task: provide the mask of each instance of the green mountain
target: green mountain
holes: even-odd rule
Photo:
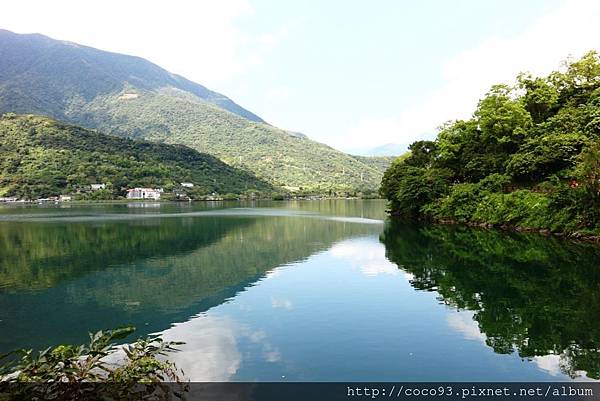
[[[357,160],[365,164],[378,170],[384,171],[389,168],[392,163],[399,156],[358,156],[354,156]]]
[[[0,195],[31,199],[75,192],[88,188],[93,183],[107,183],[109,188],[87,196],[110,198],[124,195],[127,187],[162,187],[167,191],[178,188],[181,182],[192,182],[195,188],[187,190],[192,198],[215,192],[224,193],[239,193],[249,190],[272,191],[273,187],[249,173],[230,166],[210,155],[201,153],[181,145],[169,145],[109,136],[75,126],[64,124],[48,118],[31,115],[20,116],[5,113],[0,120]]]
[[[600,54],[591,51],[578,60],[566,63],[562,69],[542,78],[520,73],[514,86],[496,85],[481,99],[471,120],[451,122],[442,127],[435,141],[417,141],[410,146],[410,154],[394,162],[386,172],[382,184],[382,192],[391,202],[394,214],[444,221],[455,221],[487,225],[507,226],[582,234],[600,234]]]
[[[351,156],[297,134],[273,127],[224,96],[169,72],[141,58],[106,52],[68,42],[59,41],[40,35],[22,35],[0,30],[0,113],[7,112],[43,114],[115,135],[161,142],[183,144],[202,152],[210,153],[231,165],[247,169],[277,186],[320,191],[372,191],[378,188],[383,172],[379,165],[367,164]]]
[[[187,92],[208,104],[212,104],[253,121],[264,122],[261,118],[238,105],[224,95],[211,91],[203,86],[171,73],[139,57],[127,56],[103,51],[69,42],[55,40],[39,34],[23,35],[0,29],[0,101],[4,110],[20,113],[48,113],[59,119],[69,119],[77,102],[82,103],[89,102],[99,95],[117,92],[123,89],[123,83],[128,82],[135,87],[144,90],[151,90],[168,87]]]

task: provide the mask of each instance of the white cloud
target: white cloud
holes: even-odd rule
[[[283,298],[279,298],[271,297],[271,302],[272,308],[279,308],[289,310],[293,309],[293,303],[291,300]]]
[[[263,346],[263,351],[262,355],[264,360],[267,362],[273,363],[276,362],[280,362],[282,358],[281,352],[277,349],[273,347],[270,343],[264,343]]]
[[[288,22],[287,24],[279,26],[275,31],[261,34],[256,37],[256,42],[264,46],[273,47],[277,46],[283,42],[292,34],[292,30],[298,30],[298,21],[294,21],[292,22]]]
[[[542,356],[537,356],[533,357],[533,361],[540,369],[545,371],[553,376],[558,376],[562,374],[561,365],[561,357],[558,355],[546,355]]]
[[[238,337],[241,329],[235,321],[226,317],[218,318],[205,315],[200,315],[186,322],[177,324],[161,333],[162,338],[168,341],[182,341],[186,343],[179,348],[183,351],[170,354],[169,359],[176,363],[178,367],[184,371],[187,378],[193,381],[228,381],[234,376],[240,367],[242,360],[242,355],[237,346]]]
[[[460,312],[453,312],[447,316],[447,322],[450,327],[463,335],[465,339],[472,340],[486,344],[486,335],[481,332],[476,322],[473,318],[475,312],[469,311],[462,311]]]
[[[569,359],[569,353],[565,351],[565,352],[559,355],[553,354],[533,357],[533,361],[538,367],[540,369],[548,373],[553,376],[564,376],[564,371],[566,367],[568,371],[569,364],[573,362]],[[572,372],[574,375],[573,379],[576,381],[596,381],[598,380],[588,377],[587,371],[580,370],[576,370]]]
[[[242,17],[251,17],[255,12],[248,0],[203,1],[183,2],[106,0],[102,2],[85,2],[70,0],[41,1],[37,0],[21,0],[4,3],[0,19],[0,27],[20,33],[41,33],[57,39],[67,40],[111,51],[144,57],[170,71],[209,86],[214,85],[261,63],[265,51],[281,42],[288,34],[284,31],[259,34],[255,37],[245,35],[236,24]]]
[[[284,100],[288,98],[290,94],[289,88],[286,86],[276,86],[278,87],[269,88],[271,89],[267,90],[266,95],[270,100],[277,101]]]
[[[579,57],[588,50],[600,48],[600,2],[593,0],[570,0],[560,7],[542,16],[531,24],[528,29],[513,37],[494,37],[486,40],[476,47],[457,54],[443,65],[444,84],[437,90],[429,94],[424,100],[400,111],[397,115],[379,119],[364,118],[356,123],[335,145],[345,149],[352,148],[371,147],[375,144],[392,143],[409,143],[435,132],[444,121],[471,117],[478,101],[494,83],[511,83],[519,72],[528,71],[536,75],[546,74],[558,68],[561,62],[569,56]]]
[[[400,271],[397,266],[388,260],[385,256],[385,247],[377,242],[360,243],[359,247],[354,240],[349,240],[333,245],[328,252],[335,257],[346,260],[352,267],[360,270],[366,277],[373,277],[381,274],[390,275],[399,275]]]
[[[447,322],[449,327],[462,334],[465,339],[475,341],[485,345],[487,338],[486,334],[482,333],[477,323],[474,319],[474,311],[464,310],[466,311],[453,312],[447,316]],[[568,357],[564,354],[559,355],[553,354],[547,354],[549,355],[535,356],[530,359],[539,369],[553,376],[560,377],[564,377],[563,364],[567,363]],[[577,371],[575,380],[589,380],[585,371]]]
[[[177,348],[182,351],[170,354],[169,359],[185,372],[185,377],[191,381],[206,382],[216,381],[221,382],[229,381],[233,379],[242,366],[245,358],[251,359],[260,356],[264,361],[272,363],[281,361],[282,355],[278,348],[269,342],[265,330],[256,330],[247,325],[242,324],[228,316],[214,316],[207,314],[200,314],[185,322],[175,324],[170,328],[160,333],[161,337],[168,341],[181,341],[185,343]],[[254,346],[248,346],[247,341],[251,342]],[[252,352],[258,353],[253,357]],[[112,364],[118,361],[113,359]]]

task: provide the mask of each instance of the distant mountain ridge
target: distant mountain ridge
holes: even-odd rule
[[[367,163],[299,134],[282,130],[267,124],[259,117],[238,105],[229,98],[167,71],[141,58],[102,51],[68,42],[55,40],[39,34],[22,35],[0,30],[0,113],[8,112],[41,114],[113,135],[188,146],[201,152],[212,154],[234,167],[246,170],[278,187],[284,187],[293,190],[333,193],[373,192],[378,189],[383,173],[379,163]]]
[[[382,157],[399,156],[408,151],[408,144],[387,143],[379,146],[367,149],[362,149],[355,153],[362,156],[373,157]]]

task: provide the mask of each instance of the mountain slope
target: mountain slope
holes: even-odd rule
[[[248,170],[278,186],[294,187],[322,192],[335,191],[376,190],[384,171],[376,165],[368,165],[351,156],[309,139],[271,126],[225,97],[168,72],[153,64],[140,58],[110,53],[71,43],[54,40],[41,35],[20,35],[0,30],[0,112],[34,113],[47,115],[115,135],[186,145],[202,152],[211,153],[228,163]]]
[[[116,137],[61,123],[45,117],[31,115],[21,116],[6,113],[0,119],[0,196],[14,196],[31,199],[75,192],[94,183],[109,183],[107,196],[125,195],[124,188],[140,186],[163,187],[168,190],[178,187],[181,182],[191,182],[195,184],[192,195],[198,196],[216,191],[220,193],[239,192],[251,189],[270,191],[273,187],[248,173],[236,169],[209,155],[200,153],[184,146],[160,144]]]
[[[398,156],[365,156],[355,155],[354,158],[361,162],[378,170],[384,171],[389,168],[392,163]]]
[[[224,95],[212,91],[203,86],[171,73],[142,58],[103,51],[69,42],[55,40],[39,34],[23,35],[0,29],[0,84],[2,88],[0,102],[14,107],[10,111],[19,113],[28,112],[49,112],[57,118],[64,117],[74,101],[87,102],[99,95],[111,93],[121,90],[125,81],[141,89],[150,90],[163,87],[171,87],[186,91],[207,102],[253,121],[264,122],[261,118],[238,105]],[[35,106],[39,110],[30,110]]]

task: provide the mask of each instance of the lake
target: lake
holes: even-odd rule
[[[134,325],[139,336],[155,332],[170,340],[186,342],[172,358],[194,381],[509,381],[586,380],[600,377],[600,247],[535,235],[451,226],[416,225],[385,218],[385,201],[335,200],[247,203],[225,202],[181,204],[147,203],[0,208],[0,353],[20,347],[41,348],[58,343],[85,342],[88,331]]]

